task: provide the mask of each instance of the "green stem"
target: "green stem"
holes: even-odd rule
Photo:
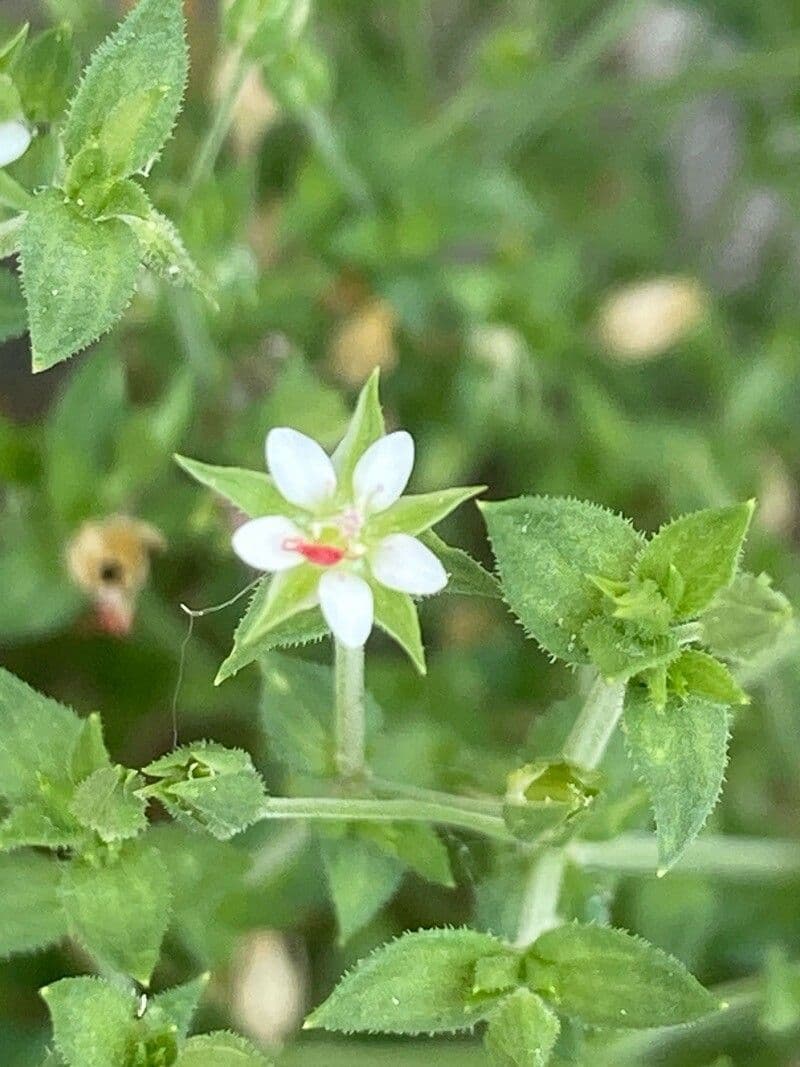
[[[337,640],[335,644],[335,761],[339,775],[346,779],[362,776],[365,770],[365,744],[366,738],[365,715],[364,662],[364,648],[350,649]]]
[[[388,797],[415,799],[425,802],[442,803],[448,804],[455,802],[462,808],[497,815],[501,814],[501,806],[496,798],[484,797],[457,796],[444,792],[396,782],[378,777],[370,776],[369,785],[375,792]]]
[[[676,866],[677,870],[738,881],[789,880],[800,876],[800,842],[752,838],[730,835],[707,835],[696,839]],[[644,833],[629,833],[607,841],[574,841],[566,847],[568,858],[583,867],[598,870],[608,870],[623,874],[653,876],[658,866],[658,851],[654,836]]]
[[[542,851],[532,862],[522,901],[516,942],[519,947],[524,948],[531,944],[542,934],[561,923],[557,910],[566,859],[565,849],[559,848],[550,848]]]
[[[244,51],[240,47],[234,55],[228,80],[215,105],[210,125],[196,155],[183,192],[183,203],[186,204],[195,190],[212,172],[230,127],[234,108],[242,88],[251,68],[251,63],[246,57]]]
[[[463,807],[455,797],[448,803],[423,802],[411,799],[388,799],[327,797],[305,798],[283,798],[275,797],[268,800],[261,814],[262,819],[282,820],[289,819],[308,819],[318,821],[398,821],[435,823],[457,827],[507,842],[514,840],[506,829],[501,816],[488,814]]]
[[[608,683],[598,676],[593,684],[582,709],[563,747],[563,756],[569,762],[588,770],[595,770],[600,763],[622,712],[625,692],[625,683]]]
[[[355,170],[343,150],[340,142],[327,116],[318,108],[308,107],[300,116],[319,154],[356,207],[363,211],[373,211],[374,205],[370,193],[364,180]]]

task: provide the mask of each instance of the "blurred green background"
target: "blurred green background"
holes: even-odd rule
[[[188,631],[180,602],[201,608],[228,599],[250,579],[228,548],[232,516],[172,465],[173,450],[209,461],[262,468],[265,431],[286,423],[335,444],[356,388],[380,364],[388,421],[417,437],[416,489],[485,482],[493,499],[532,492],[585,497],[622,511],[648,530],[680,512],[755,496],[760,506],[747,551],[747,569],[768,572],[795,604],[800,598],[798,499],[800,468],[800,7],[792,0],[646,3],[587,0],[318,0],[310,23],[313,58],[295,80],[256,73],[247,81],[217,171],[181,210],[182,188],[226,70],[214,4],[186,0],[193,70],[185,111],[150,187],[218,288],[219,313],[146,277],[125,322],[95,350],[34,378],[25,341],[5,344],[0,362],[0,637],[3,666],[84,713],[101,708],[114,758],[135,767],[169,747],[181,648]],[[166,983],[205,965],[214,969],[207,1019],[243,1028],[254,1011],[230,1009],[255,946],[252,931],[282,930],[260,1013],[278,988],[293,987],[297,1002],[274,1014],[287,1065],[458,1063],[485,1062],[475,1041],[421,1046],[293,1041],[298,1009],[321,998],[347,963],[406,927],[463,922],[498,924],[498,901],[513,906],[514,879],[482,841],[447,836],[460,887],[446,892],[411,878],[353,942],[338,946],[316,847],[295,827],[294,837],[264,832],[196,860],[205,905],[188,880],[159,977]],[[505,771],[540,752],[548,707],[575,690],[570,673],[549,664],[500,606],[441,597],[422,611],[431,672],[423,683],[395,648],[373,637],[368,677],[388,723],[376,759],[395,776],[432,787],[500,789]],[[576,877],[575,914],[607,915],[675,953],[709,984],[757,972],[770,948],[800,953],[799,885],[735,885],[676,875],[664,882]],[[737,724],[724,799],[713,820],[717,830],[790,838],[800,831],[800,667],[796,648],[765,671]],[[127,637],[105,636],[66,571],[65,546],[83,521],[119,512],[153,522],[167,537]],[[286,785],[258,722],[258,677],[253,667],[217,689],[211,685],[238,616],[235,607],[195,622],[176,705],[181,739],[205,736],[250,747],[276,792]],[[48,1033],[37,987],[85,964],[68,948],[0,964],[0,1062],[11,1067],[34,1064]],[[4,1],[0,20],[72,21],[84,57],[125,9],[99,0]],[[726,1050],[737,1064],[790,1064],[800,1041],[763,1032],[750,1022],[680,1052],[676,1063],[704,1064]],[[478,510],[467,506],[447,525],[448,538],[489,562]],[[244,888],[230,851],[252,845],[266,856],[265,872]],[[623,792],[631,783],[622,757],[614,761]],[[649,825],[641,807],[628,823]]]

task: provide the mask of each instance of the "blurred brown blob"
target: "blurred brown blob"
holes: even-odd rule
[[[134,621],[137,597],[150,576],[150,552],[163,549],[167,546],[160,531],[146,522],[120,514],[101,520],[86,521],[67,545],[66,556],[68,570],[73,581],[91,600],[94,606],[96,623],[103,632],[120,636],[128,634]]]
[[[398,362],[398,354],[394,339],[397,317],[395,310],[388,302],[379,297],[374,297],[356,308],[339,324],[331,339],[329,350],[329,359],[332,371],[341,380],[350,386],[359,386],[365,381],[373,369],[378,367],[389,374]]]
[[[231,1015],[237,1028],[263,1045],[279,1045],[300,1026],[307,1004],[307,973],[304,961],[293,952],[285,936],[278,931],[265,929],[251,932],[240,943],[233,962],[231,974]]]
[[[454,606],[445,614],[443,622],[444,643],[448,646],[467,648],[485,644],[488,636],[497,624],[497,616],[490,606],[479,598],[455,598],[453,602]]]
[[[231,128],[231,138],[237,157],[244,160],[251,158],[256,151],[265,133],[275,121],[279,111],[277,103],[265,86],[258,66],[253,66],[248,73],[234,105]],[[224,56],[215,73],[212,85],[212,92],[215,99],[219,99],[225,92],[234,74],[237,60],[232,51]]]
[[[707,310],[707,297],[700,284],[692,278],[667,276],[634,283],[612,292],[601,307],[598,318],[598,329],[602,342],[612,356],[621,361],[639,362],[657,358],[682,339],[699,324]]]
[[[798,519],[798,491],[790,473],[778,453],[771,453],[763,458],[761,465],[761,483],[758,494],[758,509],[756,515],[758,523],[770,532],[779,536],[789,536],[792,532]]]

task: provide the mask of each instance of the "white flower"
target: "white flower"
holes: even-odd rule
[[[4,167],[21,157],[27,150],[31,142],[32,136],[31,131],[22,119],[11,119],[0,122],[0,167]]]
[[[340,486],[332,460],[314,440],[290,428],[276,428],[269,432],[266,444],[267,466],[278,490],[291,507],[286,508],[292,515],[270,515],[248,521],[233,534],[233,549],[242,560],[260,570],[277,573],[303,566],[312,567],[319,575],[305,608],[319,604],[326,621],[337,640],[351,648],[365,644],[374,622],[372,581],[398,592],[419,596],[439,592],[447,583],[447,573],[439,560],[418,538],[399,532],[377,537],[370,536],[370,519],[389,508],[401,497],[410,477],[414,459],[414,441],[405,430],[387,434],[368,447],[354,467],[351,486]]]

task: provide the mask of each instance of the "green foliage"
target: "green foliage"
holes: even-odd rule
[[[539,937],[527,956],[528,984],[547,999],[552,998],[562,1012],[595,1026],[637,1029],[688,1023],[719,1009],[717,1002],[678,961],[650,945],[622,931],[598,926],[571,924],[548,932]]]
[[[502,943],[489,935],[466,929],[445,929],[410,933],[377,950],[344,977],[329,998],[308,1017],[305,1026],[351,1033],[374,1031],[402,1034],[451,1032],[468,1028],[489,1016],[496,1005],[494,997],[474,999],[472,992],[474,968],[480,958],[502,952]]]
[[[686,697],[691,693],[716,703],[730,705],[747,704],[750,700],[735,680],[726,666],[709,654],[696,649],[686,649],[671,665],[669,673],[671,687],[679,696]]]
[[[146,216],[117,211],[107,205],[106,212],[114,211],[132,230],[139,242],[142,256],[146,265],[156,273],[174,284],[187,286],[194,289],[213,303],[210,286],[189,254],[177,229],[167,217],[151,208]]]
[[[520,989],[503,1001],[490,1018],[485,1037],[485,1046],[495,1067],[546,1067],[560,1030],[560,1025],[557,1017],[538,996],[525,989]]]
[[[95,224],[84,217],[55,190],[39,193],[30,209],[22,238],[22,277],[29,315],[34,371],[42,371],[88,346],[113,326],[128,306],[134,290],[140,255],[137,239],[127,226],[117,219]]]
[[[772,588],[772,580],[765,574],[755,575],[740,573],[730,586],[720,591],[702,617],[703,639],[714,654],[737,663],[743,663],[771,650],[775,644],[791,627],[793,613],[790,603],[783,594]]]
[[[25,311],[25,307],[18,279],[12,272],[5,270],[0,270],[0,342],[21,336],[27,330],[27,317]]]
[[[447,544],[433,530],[426,530],[419,539],[442,561],[448,574],[448,584],[444,592],[473,596],[479,596],[493,599],[501,597],[500,588],[496,578],[463,550]]]
[[[506,600],[529,634],[548,652],[573,664],[586,661],[579,639],[581,628],[601,608],[601,593],[587,576],[598,573],[612,579],[626,579],[641,545],[641,538],[625,520],[595,505],[573,500],[542,497],[523,497],[516,500],[482,505]]]
[[[176,1067],[269,1067],[268,1062],[262,1054],[257,1051],[251,1043],[232,1033],[218,1032],[212,1034],[193,1037],[187,1043],[176,1062]]]
[[[574,831],[576,823],[589,809],[599,792],[598,776],[562,761],[541,761],[521,767],[508,775],[503,814],[505,823],[510,832],[521,841],[542,843],[562,839]]]
[[[141,0],[132,12],[94,54],[71,105],[64,133],[67,152],[72,158],[91,140],[98,137],[117,138],[126,162],[120,172],[127,174],[149,167],[169,136],[180,106],[187,74],[187,56],[181,0]],[[117,110],[117,119],[126,118],[115,136],[111,120],[117,108],[127,109],[126,117]],[[131,111],[135,112],[136,122],[127,121]]]
[[[374,518],[370,525],[371,534],[378,538],[397,532],[403,532],[413,535],[420,534],[441,521],[463,503],[485,490],[485,486],[476,487],[454,488],[426,494],[404,496]]]
[[[147,984],[158,959],[161,943],[169,921],[171,889],[168,873],[157,850],[142,842],[127,842],[117,850],[74,861],[65,868],[61,888],[61,897],[72,935],[100,962]]]
[[[797,968],[791,964],[782,950],[778,948],[772,948],[768,953],[764,969],[764,995],[759,1022],[769,1033],[778,1034],[790,1032],[800,1026],[800,977],[797,972]]]
[[[276,489],[270,477],[263,473],[239,468],[214,466],[176,455],[175,458],[179,465],[202,484],[219,494],[251,518],[275,514],[291,515],[293,510]]]
[[[40,990],[52,1017],[56,1046],[68,1067],[121,1067],[125,1062],[134,1029],[135,1001],[130,994],[98,978],[84,977],[64,979]]]
[[[71,813],[84,826],[95,831],[104,842],[108,843],[138,836],[146,827],[145,802],[135,791],[144,783],[136,773],[119,766],[110,766],[97,769],[81,782],[76,790],[70,806]]]
[[[245,48],[248,55],[258,61],[269,62],[283,55],[302,33],[310,10],[309,0],[280,0],[276,3],[268,0],[233,0],[226,9],[225,30],[229,39]]]
[[[0,920],[0,956],[43,948],[61,939],[66,933],[66,920],[59,901],[58,890],[60,873],[58,864],[52,858],[27,850],[10,855],[0,855],[0,894],[3,904]]]
[[[39,33],[27,42],[14,68],[14,80],[19,92],[25,114],[33,123],[53,122],[60,116],[66,105],[76,74],[75,55],[71,29],[67,24]]]
[[[376,369],[362,388],[345,435],[335,451],[332,458],[338,476],[340,490],[349,490],[354,469],[358,460],[368,447],[385,434],[384,419],[379,396],[379,374]]]
[[[420,674],[424,675],[426,671],[425,656],[416,605],[410,595],[389,589],[375,581],[370,583],[372,588],[375,620],[376,624],[404,650]]]
[[[656,820],[661,872],[668,870],[680,857],[702,828],[720,795],[726,765],[729,733],[729,712],[726,706],[691,693],[683,700],[673,696],[662,710],[655,708],[642,691],[635,688],[628,693],[624,714],[624,728],[629,753],[636,769],[648,788]]]
[[[245,641],[254,624],[261,617],[269,593],[270,579],[265,577],[258,584],[246,611],[235,630],[233,649],[220,666],[214,683],[218,685],[275,648],[296,647],[320,640],[330,633],[319,609],[303,610],[294,615],[255,642]]]
[[[403,864],[380,848],[373,842],[365,839],[355,830],[342,835],[321,835],[320,842],[326,878],[336,917],[340,943],[346,943],[368,923],[395,892],[403,875]]]
[[[330,728],[331,723],[330,689],[333,674],[328,667],[295,659],[276,653],[271,653],[260,658],[262,679],[261,718],[267,734],[269,754],[294,770],[320,778],[330,775],[334,767],[333,741]]]
[[[581,629],[580,636],[591,660],[608,682],[624,681],[644,671],[669,665],[680,653],[677,641],[671,633],[653,637],[645,636],[632,624],[598,616],[587,621]]]
[[[681,517],[663,528],[649,541],[637,563],[636,572],[639,579],[653,579],[665,595],[670,596],[671,568],[675,568],[681,580],[678,596],[673,593],[673,605],[678,619],[693,618],[709,606],[715,595],[733,581],[742,547],[755,506],[754,500],[745,503],[717,509],[710,509]]]

